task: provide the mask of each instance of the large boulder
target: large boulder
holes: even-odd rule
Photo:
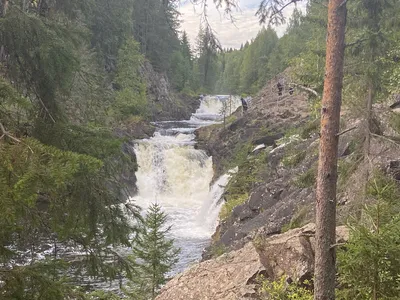
[[[248,243],[245,247],[237,251],[233,251],[223,255],[213,260],[209,260],[195,265],[188,270],[172,279],[162,290],[160,295],[155,299],[160,300],[187,300],[191,299],[200,300],[220,300],[251,299],[256,293],[256,288],[255,279],[257,275],[265,271],[258,254],[252,243]]]
[[[282,234],[270,236],[264,239],[261,231],[255,239],[255,244],[260,256],[261,261],[266,270],[266,277],[271,280],[277,280],[284,275],[288,277],[288,280],[296,282],[302,282],[307,279],[311,279],[313,274],[314,264],[315,242],[315,224],[311,223],[299,228],[290,230]],[[349,236],[348,228],[344,226],[340,226],[336,228],[336,239],[337,243],[341,243],[347,241]]]
[[[282,234],[264,237],[263,232],[259,232],[253,242],[249,242],[240,250],[232,251],[217,258],[202,262],[193,266],[188,270],[169,281],[156,300],[186,300],[190,299],[203,300],[232,300],[257,298],[257,290],[258,286],[257,279],[259,274],[270,280],[277,280],[285,275],[292,281],[301,281],[312,278],[314,262],[315,224],[309,224],[301,228],[294,229]],[[347,241],[349,233],[347,227],[341,226],[337,228],[337,243]]]

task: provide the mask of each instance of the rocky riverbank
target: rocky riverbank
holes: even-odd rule
[[[256,279],[261,275],[267,280],[276,281],[285,276],[288,282],[300,282],[312,278],[314,261],[314,206],[319,137],[319,116],[312,117],[308,95],[298,90],[292,95],[278,96],[274,89],[276,82],[270,82],[253,102],[244,115],[240,108],[223,124],[209,126],[197,130],[197,147],[206,151],[213,157],[215,178],[237,166],[238,170],[225,189],[219,223],[210,246],[203,252],[203,261],[171,280],[163,289],[157,300],[184,299],[260,299],[260,281]],[[365,166],[363,158],[365,133],[362,119],[356,117],[345,107],[342,112],[341,133],[339,138],[338,185],[338,215],[337,240],[340,244],[348,239],[348,229],[343,225],[364,200],[359,198],[365,188]],[[392,103],[388,101],[373,106],[373,130],[369,155],[369,167],[400,180],[400,160],[398,154],[398,136],[400,132],[400,116],[389,107]]]
[[[315,224],[308,224],[304,227],[291,230],[283,234],[266,237],[262,235],[257,236],[257,240],[248,243],[241,249],[227,253],[217,258],[203,262],[192,267],[168,282],[156,299],[161,300],[213,299],[217,300],[258,299],[258,288],[261,279],[278,280],[284,275],[287,277],[288,282],[296,282],[311,278],[314,264],[314,244]],[[346,227],[342,226],[337,228],[337,242],[341,243],[347,240],[349,233]]]
[[[313,184],[311,178],[304,178],[305,183],[294,184],[298,176],[311,177],[306,173],[315,165],[317,157],[317,134],[318,126],[309,113],[308,95],[297,90],[293,96],[286,93],[281,97],[274,90],[276,83],[271,81],[266,87],[252,102],[246,114],[239,109],[225,126],[218,125],[202,128],[197,131],[198,147],[207,151],[213,158],[215,173],[216,178],[232,167],[239,166],[239,171],[232,179],[226,190],[225,198],[227,209],[223,208],[224,214],[214,235],[212,245],[204,252],[203,259],[207,259],[226,251],[239,249],[249,241],[253,239],[255,233],[260,230],[267,234],[279,233],[284,225],[288,224],[298,211],[303,210],[301,218],[303,223],[312,219],[312,211],[302,207],[309,207],[313,200]],[[281,164],[282,159],[286,159],[286,166]]]
[[[198,147],[207,151],[213,158],[215,178],[237,166],[239,170],[227,186],[223,199],[224,203],[220,216],[220,221],[209,247],[204,251],[203,261],[230,251],[240,249],[260,233],[268,236],[301,226],[314,220],[314,205],[319,138],[319,117],[312,115],[312,104],[307,93],[297,89],[292,96],[286,90],[280,97],[275,90],[276,82],[271,81],[252,102],[247,113],[242,113],[241,108],[231,117],[225,125],[214,125],[197,130]],[[339,137],[339,162],[338,201],[339,223],[344,223],[357,203],[364,185],[362,181],[364,170],[362,162],[364,135],[362,120],[353,118],[351,112],[345,109],[342,113],[341,130],[352,129]],[[371,142],[370,158],[374,168],[393,173],[397,160],[396,145],[384,136],[392,137],[396,135],[393,118],[396,114],[389,109],[390,102],[374,105],[374,135]]]

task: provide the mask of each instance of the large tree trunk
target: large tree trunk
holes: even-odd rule
[[[7,0],[1,0],[0,7],[0,17],[5,17],[6,13],[7,13],[8,5],[9,1]]]
[[[344,41],[347,9],[345,0],[330,0],[328,8],[328,23],[325,78],[321,117],[321,133],[316,198],[316,235],[315,258],[315,281],[314,300],[331,300],[335,299],[335,264],[336,258],[334,246],[335,242],[336,210],[337,159],[338,145],[338,137],[340,117],[341,98],[343,81],[344,47]]]

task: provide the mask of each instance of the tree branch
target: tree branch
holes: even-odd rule
[[[330,249],[334,249],[332,248],[343,246],[347,244],[345,243],[337,243],[332,245],[331,244]]]
[[[21,143],[21,140],[18,139],[12,136],[9,132],[5,130],[4,126],[0,121],[0,129],[2,133],[2,136],[0,138],[1,139],[5,136],[6,136],[11,139],[19,143]]]
[[[260,19],[260,23],[265,23],[267,19],[269,19],[268,24],[271,25],[269,24],[279,25],[285,23],[285,18],[283,14],[284,9],[290,5],[301,1],[303,0],[287,0],[287,4],[282,1],[278,0],[262,0],[256,14]]]
[[[362,39],[360,39],[354,42],[347,44],[345,44],[346,49],[348,47],[349,47],[359,44],[369,39],[364,38]]]
[[[32,153],[34,153],[34,152],[30,146],[23,142],[19,139],[13,136],[7,131],[6,131],[4,126],[0,121],[0,128],[2,135],[0,136],[0,140],[5,137],[5,136],[18,143],[21,143],[27,146]]]
[[[357,126],[353,126],[353,127],[346,129],[336,134],[336,137],[338,137],[344,134],[357,128]]]
[[[395,140],[391,138],[386,136],[380,135],[374,133],[370,133],[372,136],[380,138],[389,142],[392,143],[398,147],[400,147],[400,144],[395,141]]]
[[[320,96],[316,91],[312,89],[296,83],[290,83],[290,84],[305,90],[313,94],[317,97],[321,97]]]

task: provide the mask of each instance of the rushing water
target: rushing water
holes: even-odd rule
[[[194,149],[194,132],[197,128],[221,121],[220,113],[223,106],[223,101],[228,101],[226,96],[208,96],[203,99],[199,108],[192,116],[190,120],[165,122],[156,122],[157,131],[151,139],[138,140],[135,147],[135,151],[139,168],[136,174],[137,176],[138,195],[131,199],[145,210],[152,203],[158,203],[168,215],[172,228],[171,233],[177,247],[181,248],[179,261],[174,272],[179,272],[200,258],[203,249],[207,244],[215,228],[221,204],[219,200],[229,179],[229,174],[224,175],[220,178],[210,187],[213,175],[212,160],[204,151]],[[233,112],[240,104],[239,97],[233,97],[228,109]]]

